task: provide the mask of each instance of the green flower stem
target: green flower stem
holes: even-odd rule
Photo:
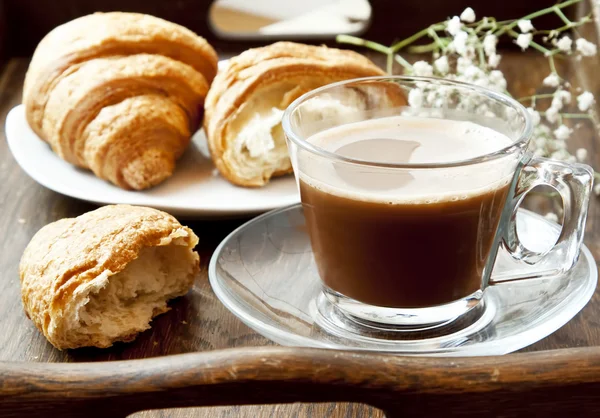
[[[393,53],[390,47],[385,46],[375,42],[366,40],[356,37],[348,35],[338,35],[336,38],[336,42],[350,44],[358,46],[363,46],[381,53],[387,55],[387,72],[392,75],[392,68],[394,60],[407,69],[410,70],[412,69],[412,65],[407,61],[399,55]]]
[[[560,114],[563,118],[570,119],[593,119],[592,116],[586,113],[562,113]]]
[[[509,24],[513,22],[515,20],[505,20],[503,21],[496,21],[497,25],[501,26]]]
[[[557,16],[566,24],[564,25],[571,25],[572,23],[564,14],[560,8],[554,7],[554,11]]]
[[[579,27],[591,21],[592,15],[590,14],[581,18],[580,20],[558,28],[550,30],[537,30],[533,32],[536,35],[548,35],[552,33],[560,33],[572,29]]]
[[[486,65],[486,61],[485,59],[484,52],[482,44],[479,44],[477,47],[478,54],[480,66],[481,67],[485,69]]]
[[[449,44],[450,44],[451,40],[447,37],[439,38],[438,36],[439,43],[436,41],[424,45],[412,46],[406,50],[410,53],[414,53],[419,54],[433,52],[437,51],[438,49],[442,49],[444,52]]]
[[[519,102],[523,102],[529,100],[543,99],[552,98],[554,97],[554,94],[537,94],[539,95],[534,95],[522,97],[518,99]]]
[[[572,119],[593,119],[592,116],[586,113],[560,113],[558,114],[559,118]],[[542,116],[546,116],[546,111],[542,111],[538,113]]]
[[[390,51],[387,55],[386,64],[386,72],[390,75],[394,74],[393,73],[394,54],[391,52]]]
[[[472,31],[476,34],[478,34],[484,29],[489,29],[493,30],[495,29],[494,26],[496,25],[488,24],[490,23],[484,24],[483,21],[480,25],[476,26],[474,30]]]
[[[339,43],[343,43],[350,44],[358,46],[363,46],[376,51],[384,54],[388,54],[390,49],[389,47],[382,45],[378,43],[349,35],[337,35],[336,40]]]
[[[423,45],[416,46],[412,46],[408,48],[408,52],[411,53],[420,54],[432,52],[436,51],[438,49],[438,45],[437,42],[431,42],[431,43]]]
[[[581,2],[583,0],[568,0],[550,7],[546,8],[522,17],[522,18],[514,20],[513,22],[506,25],[500,28],[496,35],[499,36],[511,30],[517,26],[519,20],[530,20],[547,14],[554,13],[558,10],[565,8],[577,3]]]
[[[555,65],[554,57],[552,54],[548,56],[548,60],[550,69],[552,73],[557,74],[558,74]]]
[[[435,43],[439,46],[443,53],[446,49],[446,46],[439,37],[436,31],[430,28],[429,32],[428,33],[431,38],[434,39]]]
[[[400,55],[399,54],[395,54],[395,60],[406,69],[408,70],[412,70],[412,65],[407,61]],[[390,76],[392,73],[390,70],[389,72]]]
[[[392,51],[395,53],[399,51],[404,47],[409,45],[423,37],[429,34],[431,30],[435,31],[440,30],[445,30],[445,23],[440,22],[430,26],[395,44],[391,46]]]

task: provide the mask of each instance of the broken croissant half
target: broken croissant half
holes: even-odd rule
[[[199,269],[199,255],[193,251],[198,239],[191,229],[181,225],[171,215],[151,208],[115,205],[100,208],[77,217],[59,220],[40,229],[27,246],[20,262],[21,293],[25,312],[52,345],[60,349],[66,349],[90,346],[105,348],[118,341],[131,341],[142,331],[148,329],[152,318],[169,310],[167,300],[187,294]]]
[[[38,136],[48,143],[59,157],[79,167],[91,170],[95,175],[125,189],[145,189],[160,183],[172,174],[176,162],[188,145],[191,135],[199,126],[205,97],[217,70],[217,54],[205,40],[186,28],[152,16],[133,13],[110,12],[89,15],[71,21],[52,30],[37,47],[26,75],[23,96],[27,121]]]
[[[206,99],[204,126],[212,158],[220,173],[232,183],[242,186],[263,186],[274,176],[290,173],[292,169],[284,136],[280,123],[285,108],[298,97],[316,88],[333,82],[360,77],[383,75],[383,71],[367,58],[355,52],[319,46],[312,46],[289,42],[278,42],[266,47],[251,49],[229,60],[228,65],[217,74]]]

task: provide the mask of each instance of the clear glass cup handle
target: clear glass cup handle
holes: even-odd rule
[[[489,281],[489,285],[510,281],[553,276],[564,273],[572,268],[577,261],[582,242],[593,180],[593,169],[583,164],[563,162],[534,157],[521,169],[513,195],[508,203],[502,223],[501,237],[499,252],[509,253],[513,264],[498,271],[495,267]],[[544,252],[536,252],[526,248],[519,238],[517,231],[517,211],[526,194],[538,185],[546,185],[555,189],[562,198],[564,215],[562,229],[555,245]]]

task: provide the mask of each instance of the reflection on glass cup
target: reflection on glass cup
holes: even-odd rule
[[[414,329],[439,325],[460,317],[479,304],[487,287],[502,282],[555,276],[572,268],[579,254],[593,176],[591,168],[581,164],[571,164],[534,157],[527,150],[532,128],[528,112],[522,105],[505,95],[472,85],[431,78],[407,77],[375,77],[332,84],[306,94],[294,102],[285,112],[283,124],[298,185],[315,258],[327,299],[347,315],[370,322]],[[537,185],[548,185],[559,193],[563,200],[564,216],[562,233],[554,246],[543,253],[530,251],[522,245],[516,231],[516,211],[525,194]],[[514,268],[494,271],[498,251],[507,252],[516,261]]]

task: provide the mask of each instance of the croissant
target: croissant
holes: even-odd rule
[[[187,293],[199,269],[199,256],[193,250],[199,238],[188,228],[166,213],[150,208],[121,205],[104,206],[75,218],[62,219],[40,229],[27,246],[20,261],[21,294],[25,312],[50,342],[59,349],[75,348],[87,346],[108,347],[118,341],[132,341],[139,332],[150,328],[149,322],[154,317],[169,310],[167,300]]]
[[[200,122],[204,100],[217,69],[217,56],[213,48],[202,38],[185,28],[152,16],[132,13],[111,12],[93,14],[76,19],[54,29],[40,43],[36,49],[25,78],[23,98],[27,120],[32,129],[51,146],[54,152],[63,159],[125,189],[144,189],[160,183],[172,174],[176,161],[183,153]]]
[[[271,177],[290,173],[292,168],[280,122],[284,110],[290,103],[301,95],[318,87],[337,81],[361,77],[383,75],[383,71],[367,58],[355,52],[288,42],[278,42],[266,47],[251,49],[231,59],[226,67],[218,73],[206,98],[204,126],[212,159],[222,175],[235,185],[256,187],[266,185]]]

